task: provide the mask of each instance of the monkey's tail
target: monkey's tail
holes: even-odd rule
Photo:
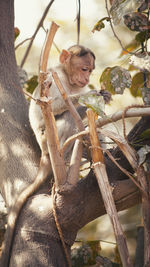
[[[7,229],[6,230],[5,239],[2,248],[2,252],[0,258],[0,267],[9,267],[10,260],[13,243],[14,236],[17,220],[21,211],[27,200],[45,181],[48,175],[52,173],[51,169],[51,165],[48,154],[47,156],[41,158],[40,164],[36,178],[33,183],[28,186],[22,191],[14,205],[11,209],[8,215]]]

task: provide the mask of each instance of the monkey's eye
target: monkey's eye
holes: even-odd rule
[[[88,68],[82,68],[82,71],[88,71]]]

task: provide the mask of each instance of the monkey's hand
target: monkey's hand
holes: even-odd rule
[[[87,96],[88,94],[91,95],[92,94],[98,96],[103,96],[105,103],[106,104],[107,104],[112,100],[112,96],[110,92],[106,90],[102,90],[98,91],[96,90],[92,90],[86,93]]]
[[[103,96],[105,103],[106,104],[107,104],[112,100],[112,96],[110,92],[106,90],[101,90],[97,93],[102,96]]]
[[[47,73],[47,77],[45,81],[44,82],[45,87],[48,88],[52,85],[52,81],[53,77],[52,79],[52,74],[53,73],[49,72]]]

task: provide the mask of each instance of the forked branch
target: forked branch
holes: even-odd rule
[[[96,177],[102,196],[107,213],[109,215],[114,231],[120,254],[122,261],[124,267],[130,267],[132,266],[126,242],[121,225],[119,221],[119,220],[116,208],[112,194],[112,192],[108,179],[104,162],[104,158],[100,145],[98,137],[96,130],[95,121],[95,115],[93,111],[92,110],[88,110],[87,112],[89,125],[90,134],[90,138],[92,147],[92,156],[93,166]]]
[[[43,22],[51,6],[55,0],[51,0],[47,7],[46,8],[38,25],[32,37],[30,38],[31,40],[27,48],[24,56],[20,65],[21,69],[22,68],[25,62],[31,48],[34,40],[39,30],[43,25]]]
[[[79,171],[82,155],[82,137],[80,136],[76,139],[72,154],[70,162],[70,166],[67,177],[67,180],[69,187],[71,187],[77,184]],[[61,83],[61,82],[56,72],[52,72],[52,75],[57,86],[67,106],[69,111],[72,115],[76,125],[79,131],[84,131],[84,126],[82,120],[79,115],[70,98],[69,98],[65,89]]]

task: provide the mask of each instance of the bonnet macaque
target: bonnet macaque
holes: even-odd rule
[[[0,267],[8,267],[11,255],[11,251],[13,240],[13,236],[17,218],[19,214],[21,209],[27,200],[27,198],[35,192],[46,179],[47,177],[52,175],[52,170],[49,157],[46,138],[45,133],[45,125],[42,114],[40,106],[32,99],[30,104],[29,113],[29,117],[30,123],[36,137],[38,143],[41,149],[41,157],[40,166],[37,175],[36,179],[22,192],[16,201],[14,206],[10,212],[8,218],[8,225],[6,235],[6,239],[4,245],[2,256],[0,263]],[[60,63],[57,68],[52,69],[57,72],[60,79],[63,85],[82,118],[85,116],[85,107],[79,107],[78,100],[81,95],[86,93],[90,91],[88,87],[89,79],[90,75],[93,70],[95,66],[95,56],[91,50],[82,46],[76,45],[71,47],[67,50],[63,50],[60,56]],[[55,116],[58,133],[59,140],[60,142],[60,147],[68,137],[72,135],[76,132],[74,121],[57,87],[53,80],[50,90],[50,95],[52,98],[52,109]],[[40,99],[40,87],[37,87],[33,94],[33,99]],[[65,158],[67,158],[70,153],[73,143],[65,152]]]
[[[78,100],[81,95],[86,93],[90,91],[88,87],[89,79],[91,73],[95,66],[95,57],[93,53],[88,49],[84,47],[76,45],[72,47],[67,50],[63,50],[60,56],[60,62],[59,66],[52,69],[57,72],[60,79],[64,87],[71,99],[76,106],[78,104]],[[57,116],[56,121],[57,126],[60,145],[60,147],[63,143],[71,134],[66,127],[62,127],[62,123],[67,123],[66,113],[65,116],[65,121],[63,114],[67,109],[67,107],[57,87],[54,82],[50,88],[50,95],[52,98],[52,110],[55,116]],[[29,112],[29,117],[31,126],[35,134],[37,140],[41,149],[42,153],[46,154],[45,153],[46,146],[43,143],[43,135],[45,131],[45,126],[40,106],[39,107],[32,99],[31,101]],[[36,98],[40,98],[40,89],[41,88],[37,87],[34,92],[33,97]],[[74,123],[70,128],[74,127]]]

